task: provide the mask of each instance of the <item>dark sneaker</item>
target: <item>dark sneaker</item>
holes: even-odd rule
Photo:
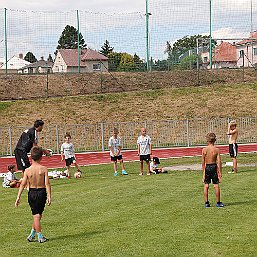
[[[216,207],[220,208],[225,206],[224,205],[221,201],[220,203],[218,203],[217,202]]]
[[[39,243],[43,243],[49,240],[50,239],[48,239],[44,237],[40,238],[38,240]]]
[[[210,204],[209,203],[205,203],[205,208],[209,208],[210,206]]]
[[[28,243],[29,242],[33,242],[35,238],[35,236],[29,235],[27,238]]]

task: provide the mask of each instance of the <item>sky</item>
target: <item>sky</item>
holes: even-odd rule
[[[37,11],[35,10],[48,11],[57,11],[78,10],[82,10],[94,12],[115,13],[139,12],[143,12],[145,9],[145,0],[85,0],[45,0],[41,1],[37,0],[0,0],[1,7],[3,8],[25,10],[30,10]]]
[[[115,51],[127,52],[131,54],[137,53],[144,60],[146,53],[145,40],[146,42],[145,27],[145,6],[146,0],[45,0],[0,0],[0,9],[7,8],[10,19],[8,19],[8,48],[11,54],[25,53],[29,51],[35,52],[37,59],[41,56],[45,56],[55,51],[61,33],[67,24],[72,25],[76,27],[76,10],[82,11],[80,15],[80,30],[88,46],[89,47],[98,51],[105,41],[108,40]],[[209,0],[148,0],[150,16],[149,27],[150,55],[155,59],[160,59],[165,58],[165,48],[167,40],[172,43],[185,36],[189,36],[198,34],[209,35]],[[237,38],[248,37],[251,29],[250,12],[251,8],[250,4],[253,3],[253,30],[257,30],[257,0],[213,0],[212,4],[213,10],[213,38]],[[0,26],[0,57],[4,56],[3,33],[3,26]],[[4,17],[0,14],[0,25]]]

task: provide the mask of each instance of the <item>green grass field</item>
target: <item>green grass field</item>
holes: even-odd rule
[[[126,256],[252,256],[257,256],[257,192],[256,188],[257,180],[257,172],[256,167],[241,167],[239,174],[227,174],[229,168],[223,168],[223,181],[221,185],[221,194],[225,207],[221,209],[214,207],[205,210],[203,199],[203,186],[201,180],[201,171],[176,171],[165,174],[138,177],[139,162],[125,163],[129,176],[114,177],[112,165],[91,166],[83,168],[83,179],[69,179],[51,180],[53,196],[52,206],[46,207],[42,222],[43,234],[51,240],[43,244],[37,242],[29,243],[25,240],[31,229],[32,216],[27,202],[27,191],[23,192],[21,204],[18,209],[13,208],[17,193],[17,189],[0,189],[1,196],[0,201],[0,244],[0,256]],[[168,159],[162,161],[162,165],[200,163],[200,157],[194,158]],[[240,154],[238,163],[257,163],[257,154]],[[215,207],[215,197],[212,185],[210,191],[210,203]],[[227,156],[222,156],[222,162],[231,161]]]

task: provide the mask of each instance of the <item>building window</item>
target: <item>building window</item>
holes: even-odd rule
[[[100,71],[101,69],[101,64],[99,63],[97,64],[93,64],[93,70],[96,71]]]
[[[206,63],[208,62],[208,57],[204,57],[204,61],[203,59],[204,63]]]
[[[244,50],[240,50],[240,58],[244,57]]]
[[[256,55],[257,55],[257,48],[253,48],[253,54]]]

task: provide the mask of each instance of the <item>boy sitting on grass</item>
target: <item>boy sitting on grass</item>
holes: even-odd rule
[[[7,188],[6,187],[16,188],[20,186],[21,180],[17,179],[15,174],[16,170],[16,166],[14,165],[8,165],[8,171],[5,177],[4,176],[3,187]]]
[[[219,182],[221,182],[222,172],[222,167],[219,149],[214,146],[214,144],[216,140],[216,135],[213,133],[208,133],[206,136],[206,141],[207,139],[208,146],[203,149],[202,152],[202,167],[203,175],[202,180],[204,184],[204,192],[205,208],[211,207],[208,198],[209,183],[213,182],[216,194],[216,207],[224,207],[224,205],[220,200],[220,191]]]

